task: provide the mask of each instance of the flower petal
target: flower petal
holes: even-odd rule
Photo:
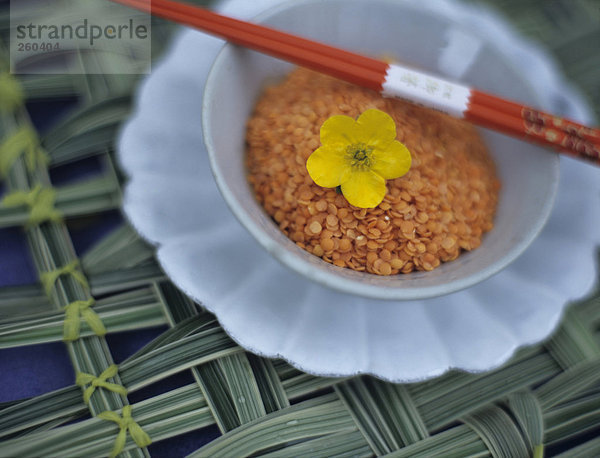
[[[320,140],[323,145],[344,145],[344,147],[350,144],[356,143],[355,136],[356,122],[352,117],[341,115],[336,115],[327,119],[322,125],[320,131]]]
[[[411,167],[412,159],[409,151],[406,146],[394,139],[385,149],[375,148],[371,156],[372,162],[371,169],[385,179],[395,179],[407,173]]]
[[[345,158],[345,148],[327,145],[320,147],[311,154],[308,159],[306,165],[307,170],[310,176],[317,185],[324,187],[335,187],[341,185],[341,178],[344,172],[349,166]]]
[[[373,208],[380,204],[386,193],[385,180],[379,175],[368,169],[364,170],[348,169],[343,178],[341,185],[341,189],[344,196],[351,205],[362,208]]]
[[[386,146],[396,138],[396,126],[394,121],[391,116],[384,112],[376,109],[369,109],[362,113],[358,118],[356,122],[356,132],[355,136],[358,142],[361,142],[373,147],[385,149]]]

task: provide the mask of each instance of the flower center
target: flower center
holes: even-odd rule
[[[373,148],[369,146],[364,143],[358,143],[354,144],[348,145],[346,149],[349,161],[351,166],[362,169],[369,168],[371,164],[371,155]]]

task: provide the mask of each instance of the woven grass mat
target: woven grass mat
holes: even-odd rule
[[[157,265],[153,251],[125,224],[108,234],[78,258],[74,250],[70,232],[74,224],[120,207],[122,179],[113,162],[115,131],[128,114],[136,78],[119,75],[44,76],[24,75],[17,80],[24,99],[0,114],[0,140],[32,126],[24,102],[79,96],[80,107],[39,138],[29,130],[31,158],[17,158],[4,180],[6,191],[38,190],[27,195],[53,204],[63,217],[57,219],[48,205],[41,209],[43,224],[31,224],[26,206],[0,207],[0,227],[22,226],[40,279],[36,284],[0,289],[0,349],[62,341],[65,318],[69,324],[66,346],[78,383],[34,398],[0,405],[0,456],[104,456],[122,445],[122,456],[149,456],[147,435],[155,443],[216,424],[223,435],[196,451],[193,456],[347,456],[489,456],[506,457],[537,456],[600,456],[600,295],[570,307],[560,327],[548,342],[520,350],[505,366],[491,372],[476,375],[454,371],[428,382],[400,385],[385,383],[370,377],[343,379],[320,378],[305,374],[280,361],[260,358],[245,352],[228,338],[213,317],[180,293],[165,277]],[[526,34],[544,44],[557,57],[568,77],[582,89],[600,115],[600,4],[595,0],[487,0]],[[116,367],[104,334],[157,327],[168,325],[167,331]],[[103,164],[102,174],[51,189],[50,172],[92,156]],[[191,375],[188,384],[130,403],[141,390],[183,371]],[[158,55],[174,27],[156,19],[153,23],[153,51]],[[4,9],[0,15],[0,27],[5,44],[9,17]],[[8,64],[5,49],[0,59],[4,72]]]

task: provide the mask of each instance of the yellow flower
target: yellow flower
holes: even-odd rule
[[[388,114],[376,109],[371,109],[364,112],[355,120],[351,117],[340,115],[332,116],[323,123],[320,132],[321,146],[310,155],[306,165],[309,174],[316,184],[323,187],[334,187],[341,186],[342,193],[351,205],[363,208],[373,208],[380,204],[386,193],[385,180],[397,178],[407,173],[411,165],[411,156],[407,148],[396,140],[396,129],[394,121]]]

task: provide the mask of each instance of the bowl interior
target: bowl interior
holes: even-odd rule
[[[218,56],[209,75],[203,100],[203,126],[205,140],[216,181],[226,201],[235,215],[263,246],[284,264],[305,276],[340,291],[381,299],[419,299],[450,293],[475,284],[501,270],[523,252],[539,232],[550,214],[558,183],[558,157],[544,149],[484,129],[480,131],[492,153],[502,185],[494,229],[485,235],[480,247],[430,272],[414,272],[408,275],[382,277],[333,266],[299,248],[284,235],[256,201],[248,183],[244,160],[246,123],[263,88],[292,70],[291,64],[240,47],[226,45]],[[461,79],[463,83],[536,106],[540,105],[534,90],[517,69],[512,67],[499,49],[440,14],[413,4],[383,0],[370,1],[350,0],[308,0],[289,3],[258,17],[260,22],[297,34],[373,56],[393,56],[414,67],[437,74],[445,75],[450,35],[459,33],[465,47],[478,50],[463,67]]]

